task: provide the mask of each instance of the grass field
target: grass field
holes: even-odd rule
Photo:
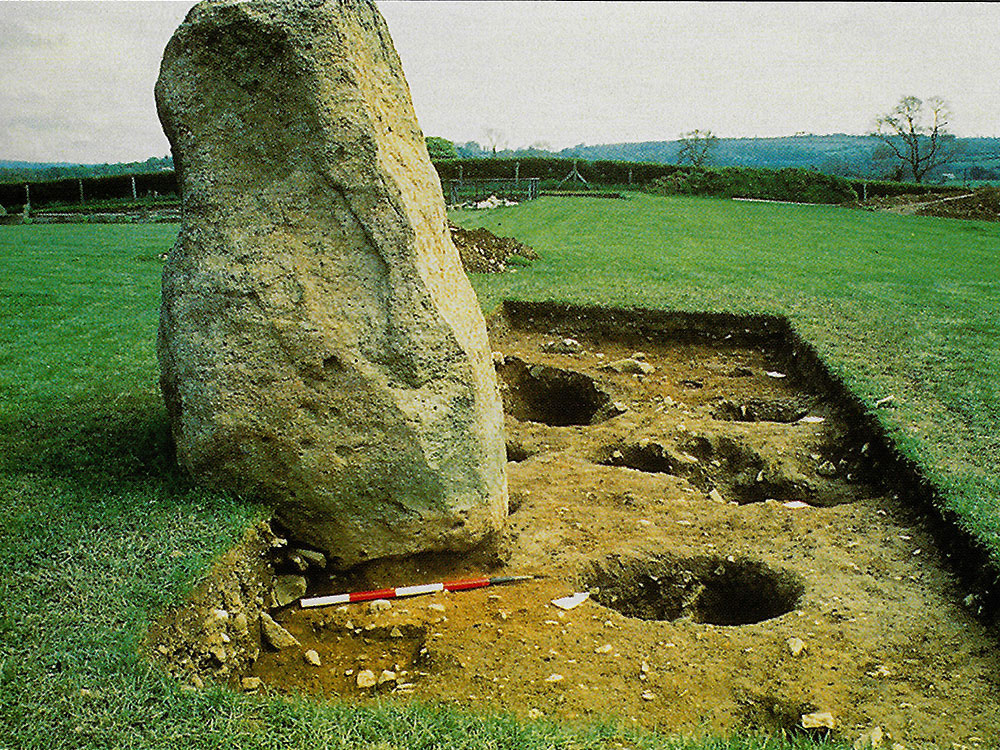
[[[0,748],[11,748],[438,748],[611,748],[621,746],[737,749],[794,747],[804,740],[671,741],[608,727],[561,727],[541,722],[523,726],[506,717],[476,717],[451,708],[382,706],[364,708],[248,697],[217,688],[190,693],[166,678],[140,654],[148,621],[187,592],[215,556],[266,509],[197,489],[178,473],[170,458],[154,353],[161,253],[170,246],[176,227],[162,225],[0,227],[0,494],[6,516],[0,528]],[[850,385],[869,401],[892,393],[899,408],[879,412],[905,449],[920,460],[964,520],[1000,556],[997,370],[1000,363],[1000,226],[851,212],[844,209],[637,196],[628,201],[549,197],[517,208],[459,215],[458,222],[516,236],[537,247],[543,259],[512,274],[473,279],[487,310],[506,297],[696,310],[763,311],[785,313]]]

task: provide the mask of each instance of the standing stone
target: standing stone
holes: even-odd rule
[[[482,314],[447,229],[443,198],[385,22],[371,2],[292,0],[243,1],[202,2],[191,11],[166,48],[156,92],[159,114],[172,149],[183,200],[183,224],[164,271],[158,350],[162,387],[181,464],[205,483],[275,503],[280,518],[300,540],[331,554],[331,565],[343,568],[374,558],[425,551],[469,549],[503,524],[507,508],[502,412]]]

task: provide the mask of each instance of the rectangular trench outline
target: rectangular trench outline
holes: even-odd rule
[[[857,443],[869,442],[872,467],[888,478],[883,485],[905,495],[909,506],[923,515],[943,566],[957,575],[965,589],[980,598],[980,606],[971,613],[990,628],[1000,626],[1000,572],[984,545],[961,526],[956,512],[943,507],[941,492],[916,461],[901,452],[873,411],[830,370],[810,342],[803,338],[786,317],[778,315],[680,311],[576,305],[556,302],[504,300],[499,310],[490,317],[490,324],[525,330],[543,330],[554,335],[572,336],[584,325],[589,336],[623,342],[691,343],[751,346],[767,345],[783,360],[786,371],[828,393],[841,410]]]

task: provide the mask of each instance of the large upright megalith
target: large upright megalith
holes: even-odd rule
[[[172,149],[183,198],[182,228],[164,270],[158,349],[162,387],[181,464],[206,483],[275,502],[280,517],[297,536],[329,552],[342,568],[373,558],[424,551],[468,549],[502,524],[507,509],[502,413],[482,315],[448,233],[441,189],[413,111],[409,91],[387,29],[373,3],[330,0],[211,1],[195,6],[166,47],[156,92],[158,110]]]

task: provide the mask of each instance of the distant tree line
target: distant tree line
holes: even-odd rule
[[[169,155],[164,157],[153,157],[141,162],[90,164],[70,164],[64,165],[30,164],[5,165],[0,162],[0,183],[15,182],[47,182],[65,179],[84,179],[122,175],[147,174],[174,170],[173,159]]]

